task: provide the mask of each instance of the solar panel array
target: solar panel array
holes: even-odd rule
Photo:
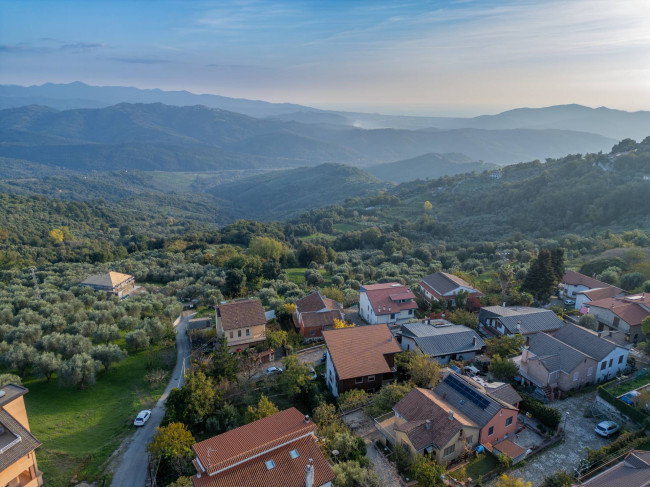
[[[444,381],[446,383],[455,390],[470,401],[482,409],[485,410],[488,405],[490,404],[489,400],[484,397],[478,393],[469,386],[458,379],[452,375],[448,375]]]

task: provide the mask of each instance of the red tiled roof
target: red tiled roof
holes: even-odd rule
[[[578,294],[582,294],[586,296],[591,301],[595,301],[603,299],[615,297],[625,292],[621,289],[614,286],[607,286],[609,287],[597,288],[591,289],[579,292]]]
[[[288,409],[195,444],[192,447],[199,460],[208,473],[218,471],[271,449],[310,434],[316,430],[316,425],[310,420],[306,422],[304,415],[294,407]]]
[[[415,296],[408,287],[397,283],[386,283],[382,284],[366,285],[362,286],[361,291],[365,291],[376,315],[390,314],[399,312],[400,310],[413,309],[417,309],[417,304],[415,301]],[[414,301],[403,303],[397,303],[392,299],[411,299]]]
[[[217,316],[221,317],[224,330],[228,330],[266,324],[266,317],[260,300],[256,299],[244,299],[221,304],[216,307]]]
[[[344,316],[340,310],[332,310],[324,312],[314,312],[302,313],[301,317],[303,321],[304,328],[315,327],[332,326],[334,323],[334,319],[344,320]]]
[[[327,309],[331,310],[342,309],[342,306],[336,301],[332,299],[325,297],[323,299],[324,303],[325,302]]]
[[[630,325],[637,325],[641,323],[645,317],[650,316],[650,312],[646,311],[641,305],[650,306],[650,296],[637,299],[633,295],[620,298],[608,298],[586,303],[589,307],[597,307],[609,310]]]
[[[372,325],[358,327],[323,331],[323,335],[330,355],[340,380],[352,378],[392,372],[384,355],[398,353],[401,349],[387,325]]]
[[[324,301],[319,292],[314,292],[300,299],[295,302],[296,309],[299,313],[312,312],[319,311],[327,307],[326,303]]]
[[[603,282],[596,279],[579,273],[571,270],[567,270],[564,275],[562,281],[563,282],[570,285],[582,285],[587,287],[591,289],[597,288],[601,288],[611,286],[608,284]]]
[[[495,449],[509,457],[514,459],[522,455],[526,452],[523,448],[509,440],[510,439],[505,439],[497,444],[493,444],[493,449]]]
[[[294,441],[287,445],[250,460],[240,465],[211,476],[204,474],[199,477],[195,476],[191,478],[195,487],[305,487],[305,471],[311,457],[313,461],[314,473],[314,486],[318,487],[332,481],[335,476],[331,468],[316,442],[315,437],[311,436]],[[266,463],[272,459],[275,466],[271,470],[267,468]],[[299,456],[293,459],[290,453],[292,450],[296,450]]]

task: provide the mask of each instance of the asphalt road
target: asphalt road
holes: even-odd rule
[[[142,427],[138,428],[130,439],[125,440],[126,444],[122,453],[116,464],[117,466],[112,479],[111,487],[144,487],[147,479],[148,455],[146,450],[147,444],[151,442],[155,429],[160,423],[165,414],[164,403],[172,388],[180,387],[183,383],[183,367],[190,353],[190,345],[186,332],[188,320],[192,315],[184,315],[176,328],[177,361],[170,380],[162,395],[152,410],[151,419]]]

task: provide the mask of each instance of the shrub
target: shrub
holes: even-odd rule
[[[555,430],[561,421],[562,415],[560,411],[554,408],[545,406],[539,401],[527,395],[523,395],[523,399],[519,406],[521,410],[530,412],[535,418],[550,429]]]

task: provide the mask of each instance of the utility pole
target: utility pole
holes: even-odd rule
[[[36,269],[35,267],[31,267],[30,269],[32,276],[34,285],[34,289],[36,298],[40,300],[41,296],[37,278],[35,273]]]

